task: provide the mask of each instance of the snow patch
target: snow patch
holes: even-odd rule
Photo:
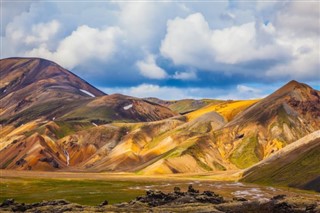
[[[123,107],[124,110],[128,110],[133,107],[133,104],[129,104],[129,105]]]
[[[7,90],[6,89],[2,92],[5,93]]]
[[[80,90],[80,91],[92,97],[96,97],[96,96],[89,92],[85,90],[81,89]]]
[[[52,120],[53,122],[55,119],[55,117],[53,117]]]
[[[98,125],[96,123],[92,122],[92,126],[93,125],[97,127]]]

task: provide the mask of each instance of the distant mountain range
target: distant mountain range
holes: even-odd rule
[[[320,92],[303,83],[292,81],[265,98],[258,100],[227,101],[206,99],[200,100],[186,100],[166,101],[155,98],[140,99],[119,94],[107,95],[75,75],[56,64],[47,60],[36,58],[11,58],[0,60],[1,70],[0,97],[0,121],[1,125],[0,138],[0,168],[5,169],[28,170],[40,170],[89,171],[93,172],[108,171],[123,171],[141,174],[190,173],[232,170],[244,170],[244,181],[270,182],[271,177],[280,184],[319,190],[320,184],[319,158],[314,152],[320,148],[320,137],[317,132],[320,128]]]

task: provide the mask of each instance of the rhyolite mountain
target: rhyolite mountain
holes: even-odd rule
[[[85,171],[95,172],[106,171],[133,172],[146,175],[176,173],[202,173],[231,170],[241,171],[249,167],[255,169],[254,165],[272,156],[296,141],[320,129],[320,92],[305,84],[293,80],[263,99],[255,100],[222,101],[216,100],[187,100],[165,101],[155,98],[141,99],[118,94],[106,95],[71,73],[52,62],[41,59],[13,58],[1,60],[1,103],[0,160],[2,169]],[[301,153],[308,154],[306,146],[301,146]],[[291,153],[287,153],[286,158],[290,159]],[[269,177],[275,173],[270,170]],[[281,183],[292,183],[285,180]],[[311,181],[311,189],[315,185]]]
[[[103,92],[95,88],[80,78],[53,62],[47,60],[36,58],[10,58],[0,60],[1,71],[0,72],[1,77],[0,88],[0,99],[1,97],[0,110],[1,116],[11,116],[23,111],[33,106],[38,106],[44,103],[48,103],[59,100],[65,103],[76,100],[82,100],[88,97],[95,96],[101,96],[105,95]]]
[[[73,112],[71,119],[76,119],[81,120],[80,116],[86,116],[87,111],[80,109],[89,107],[91,111],[88,115],[96,114],[91,118],[100,122],[110,122],[110,120],[150,121],[157,120],[173,116],[176,114],[162,106],[139,99],[135,99],[127,96],[118,96],[118,98],[112,98],[105,94],[74,74],[53,62],[44,59],[36,58],[10,58],[0,60],[1,70],[0,96],[1,100],[0,105],[0,111],[1,121],[10,123],[15,122],[21,124],[43,117],[54,120],[62,117],[66,114]],[[125,110],[127,105],[134,103],[133,107],[137,110]],[[104,109],[101,108],[102,104]]]

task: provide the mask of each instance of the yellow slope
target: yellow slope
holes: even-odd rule
[[[211,104],[200,109],[190,113],[186,115],[188,120],[189,121],[190,121],[196,118],[209,112],[215,111],[216,112],[220,114],[228,121],[232,120],[237,114],[252,105],[259,101],[260,100],[242,100],[238,101],[234,101],[226,102],[218,104]]]

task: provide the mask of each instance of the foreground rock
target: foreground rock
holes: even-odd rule
[[[85,206],[73,203],[63,200],[46,201],[29,204],[19,203],[11,199],[4,200],[0,205],[0,212],[33,212],[37,213],[48,212],[60,213],[65,212],[215,212],[219,213],[224,212],[232,213],[245,212],[276,213],[296,213],[294,212],[320,213],[320,200],[306,200],[300,197],[299,199],[289,199],[284,195],[278,195],[263,201],[249,201],[240,197],[236,197],[230,200],[226,200],[221,196],[210,191],[205,191],[201,193],[190,185],[187,192],[181,192],[180,188],[175,187],[173,192],[168,193],[164,193],[160,191],[155,191],[151,190],[147,191],[145,196],[140,196],[130,202],[111,205],[110,206],[106,200],[97,206]]]
[[[150,190],[146,192],[146,196],[141,196],[130,202],[130,204],[137,203],[135,202],[140,202],[148,204],[148,206],[154,207],[169,204],[175,204],[198,203],[203,203],[220,204],[224,202],[224,198],[210,191],[204,191],[203,193],[199,193],[199,191],[194,189],[191,184],[190,185],[187,192],[181,192],[180,188],[175,186],[174,191],[174,192],[166,194],[160,191],[156,191]]]
[[[83,211],[86,207],[82,206],[78,204],[71,203],[65,200],[60,200],[46,201],[29,204],[15,202],[13,199],[6,199],[8,200],[4,200],[2,204],[0,204],[0,212],[33,212],[37,213],[46,212],[58,212],[56,213],[68,212],[72,211],[76,212]]]

